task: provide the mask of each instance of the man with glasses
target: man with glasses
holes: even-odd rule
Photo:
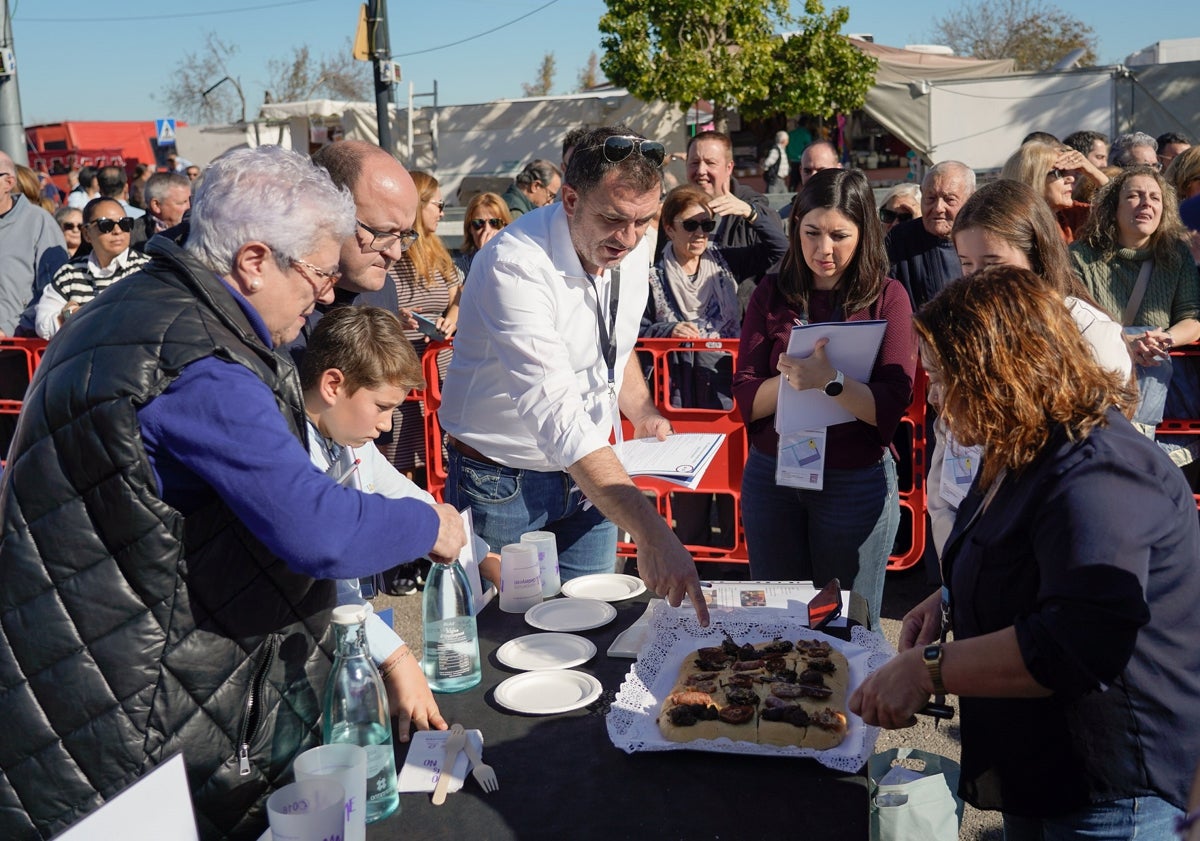
[[[34,336],[32,303],[57,270],[69,260],[66,245],[62,231],[51,214],[39,206],[32,204],[21,194],[16,179],[16,167],[11,157],[0,150],[0,337],[19,335]],[[14,381],[0,372],[0,398],[20,399],[26,383],[26,376]],[[21,318],[28,307],[28,320]],[[18,333],[19,325],[24,325],[24,330]]]
[[[562,184],[561,172],[551,162],[541,159],[535,159],[527,164],[517,175],[503,196],[511,214],[514,219],[532,210],[553,203],[557,196]]]
[[[309,335],[324,312],[333,307],[355,304],[361,294],[377,292],[384,287],[389,268],[418,237],[414,227],[419,200],[418,191],[409,173],[390,153],[375,145],[361,141],[345,140],[325,146],[313,156],[313,162],[327,171],[336,185],[350,191],[356,207],[356,233],[342,244],[338,267],[339,275],[332,304],[319,304],[296,340],[287,349],[299,368]]]
[[[736,181],[732,174],[734,166],[732,140],[726,135],[715,130],[697,133],[689,142],[686,163],[687,180],[711,196],[710,209],[719,216],[719,224],[713,239],[713,243],[723,248],[739,248],[761,244],[761,239],[754,229],[754,224],[761,217],[783,230],[778,213],[772,209],[766,196]],[[739,284],[738,295],[743,310],[762,274],[749,274],[735,277]],[[656,255],[661,252],[667,241],[666,234],[660,231]]]
[[[1154,138],[1143,132],[1136,131],[1121,135],[1113,142],[1109,154],[1109,165],[1125,168],[1142,165],[1150,166],[1155,169],[1162,169],[1157,156],[1158,144]]]
[[[448,435],[449,466],[445,497],[453,506],[471,508],[476,531],[495,552],[533,529],[556,533],[562,579],[614,571],[617,526],[630,533],[638,548],[638,571],[649,587],[675,605],[688,595],[703,622],[708,620],[693,560],[664,520],[633,484],[608,442],[618,410],[632,422],[635,436],[664,438],[672,430],[653,404],[633,351],[648,293],[650,244],[644,235],[659,209],[663,147],[620,126],[595,129],[579,140],[569,162],[561,203],[530,212],[501,230],[476,257],[462,299],[454,356],[446,377],[439,417]]]

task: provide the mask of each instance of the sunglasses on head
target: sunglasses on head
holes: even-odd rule
[[[879,213],[881,221],[886,224],[891,224],[895,222],[904,222],[909,221],[914,218],[912,212],[908,210],[897,211],[886,208],[880,208]]]
[[[493,230],[499,230],[504,226],[504,222],[498,218],[490,218],[488,219],[474,219],[469,222],[473,230],[479,231],[483,230],[486,226],[490,226]]]
[[[685,232],[692,233],[701,228],[705,233],[712,233],[715,229],[718,222],[714,219],[710,218],[702,220],[690,219],[684,220],[680,223]]]
[[[631,135],[627,136],[611,136],[605,139],[601,147],[606,160],[612,163],[618,163],[626,159],[635,151],[639,152],[641,156],[657,167],[661,166],[665,157],[665,147],[660,143]]]
[[[104,217],[99,218],[87,223],[89,225],[95,225],[99,232],[103,234],[111,233],[118,225],[122,231],[128,233],[132,231],[135,221],[133,217],[125,216],[118,220],[115,220]]]

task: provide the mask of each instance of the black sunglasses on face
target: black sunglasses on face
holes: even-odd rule
[[[476,231],[484,230],[485,226],[489,226],[495,230],[500,230],[504,225],[503,221],[498,218],[491,218],[487,219],[474,219],[470,221],[471,227]]]
[[[715,229],[717,225],[717,221],[711,218],[703,220],[690,219],[684,220],[680,223],[685,232],[692,233],[701,228],[706,233],[712,233]]]
[[[660,143],[643,139],[636,136],[612,136],[606,138],[602,146],[605,159],[613,163],[618,163],[627,159],[635,150],[657,167],[661,166],[665,157],[665,147]]]
[[[914,218],[912,212],[907,210],[899,211],[892,210],[888,208],[880,208],[879,213],[881,221],[886,224],[891,224],[894,222],[904,222],[909,221]]]
[[[99,232],[103,234],[111,233],[118,225],[122,231],[128,233],[132,231],[135,221],[133,217],[125,216],[118,220],[114,220],[105,217],[97,218],[85,224],[90,225],[95,225]]]
[[[81,230],[84,226],[80,223],[68,222],[64,222],[60,225],[63,231],[74,231]]]
[[[1059,180],[1073,174],[1070,170],[1055,168],[1048,172],[1046,178],[1047,182],[1051,182]]]

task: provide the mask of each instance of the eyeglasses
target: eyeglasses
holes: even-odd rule
[[[84,227],[82,223],[64,222],[59,224],[63,231],[79,231]]]
[[[498,218],[491,218],[487,219],[474,219],[470,220],[470,224],[473,230],[478,231],[482,231],[487,225],[497,231],[504,227],[504,221]]]
[[[538,182],[546,192],[548,196],[548,203],[554,202],[558,195],[556,191],[554,192],[550,191],[548,185],[540,182]]]
[[[897,222],[907,222],[914,218],[912,211],[906,210],[898,211],[887,208],[880,208],[879,213],[880,218],[883,223],[890,224]]]
[[[135,221],[133,217],[125,216],[118,220],[115,220],[104,217],[92,220],[84,225],[94,225],[103,234],[111,233],[118,225],[122,231],[128,233],[132,231]]]
[[[411,229],[398,232],[390,232],[377,230],[356,219],[358,226],[373,236],[367,247],[371,250],[381,253],[386,251],[390,248],[399,240],[400,242],[401,252],[407,251],[419,238],[418,231]]]
[[[437,200],[435,201],[431,201],[428,203],[436,207],[440,210],[444,210],[445,206],[445,200]]]
[[[303,272],[298,272],[312,287],[317,298],[321,297],[342,277],[342,272],[337,270],[331,271],[322,269],[306,261],[298,259],[291,259],[290,265],[306,268],[322,278],[324,282],[319,285],[314,282]]]
[[[1048,182],[1056,181],[1069,176],[1073,175],[1073,172],[1069,170],[1055,168],[1048,172],[1046,178]]]
[[[703,220],[690,219],[684,220],[680,223],[686,232],[691,233],[701,229],[706,233],[712,233],[715,229],[718,222],[714,219],[711,218]]]
[[[635,150],[657,167],[661,167],[665,156],[665,147],[661,143],[631,136],[611,136],[606,139],[601,147],[606,160],[612,163],[618,163],[627,159]]]

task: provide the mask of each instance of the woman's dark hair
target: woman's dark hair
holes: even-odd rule
[[[778,287],[789,303],[804,313],[808,313],[808,297],[814,287],[812,271],[805,261],[800,243],[802,220],[811,211],[818,209],[835,209],[853,222],[859,231],[859,243],[855,254],[839,281],[836,290],[836,296],[847,316],[868,307],[878,298],[888,267],[883,232],[868,179],[860,170],[828,169],[816,173],[805,185],[795,200],[789,222],[789,247],[783,259],[778,279]]]

